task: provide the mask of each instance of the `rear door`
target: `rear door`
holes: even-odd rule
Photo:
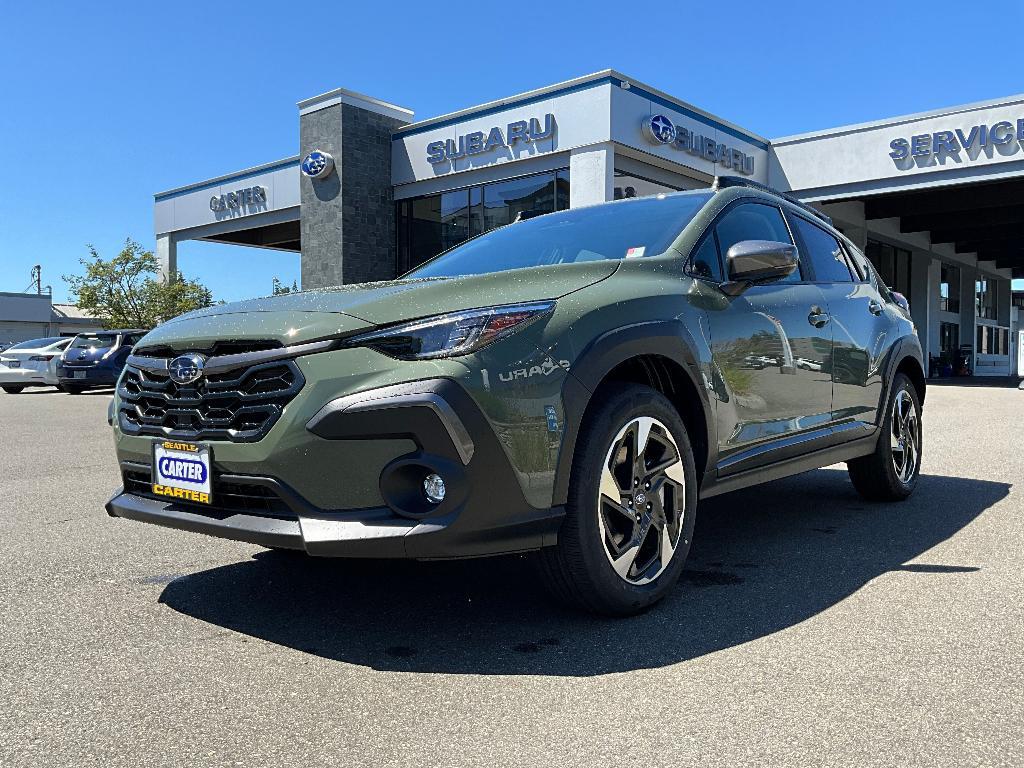
[[[707,310],[718,396],[719,475],[725,475],[770,463],[812,449],[816,438],[828,438],[832,406],[832,381],[826,366],[831,355],[832,335],[824,296],[802,264],[799,270],[783,280],[770,284],[753,286],[738,296],[724,296]],[[793,242],[780,208],[771,204],[741,200],[722,213],[705,237],[713,239],[720,263],[716,269],[720,276],[729,247],[743,240],[767,240]],[[711,249],[706,239],[695,248],[693,260],[697,274],[717,271],[706,255]],[[703,259],[704,267],[696,267],[697,259]]]
[[[884,310],[885,303],[873,283],[865,260],[860,260],[828,230],[806,217],[790,212],[786,212],[803,257],[810,261],[817,285],[824,295],[831,321],[833,337],[833,351],[827,368],[832,378],[832,418],[838,432],[873,423],[882,389],[882,379],[879,358],[885,348],[889,329],[889,320]]]

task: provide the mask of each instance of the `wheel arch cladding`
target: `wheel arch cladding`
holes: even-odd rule
[[[919,403],[923,406],[925,400],[926,390],[926,381],[921,363],[912,355],[906,355],[899,360],[894,373],[902,373],[908,377],[914,386],[918,399]]]
[[[693,449],[699,479],[711,461],[710,448],[716,443],[713,434],[714,422],[707,393],[699,384],[701,380],[695,346],[687,329],[678,320],[633,324],[608,333],[595,340],[577,359],[566,382],[566,431],[557,466],[554,494],[554,504],[566,504],[572,463],[578,432],[601,387],[609,382],[630,382],[649,386],[665,395],[676,408],[687,428]]]
[[[886,406],[892,391],[892,384],[897,373],[905,373],[914,385],[919,403],[923,405],[926,387],[923,362],[923,353],[918,338],[914,335],[905,335],[894,340],[888,351],[884,368],[883,388],[881,392],[874,419],[876,425],[881,426],[884,422]]]

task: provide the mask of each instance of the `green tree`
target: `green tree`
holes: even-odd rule
[[[85,268],[85,275],[64,275],[71,295],[79,307],[104,320],[109,327],[125,327],[150,328],[185,312],[211,306],[213,302],[211,291],[196,280],[186,280],[179,271],[166,283],[159,279],[159,265],[155,255],[128,237],[123,248],[113,259],[104,260],[93,246],[88,246],[90,256],[79,261]]]

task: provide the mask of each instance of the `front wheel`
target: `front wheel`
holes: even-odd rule
[[[903,374],[897,374],[894,378],[877,447],[872,454],[848,462],[849,475],[856,489],[863,498],[872,501],[902,501],[909,497],[915,488],[920,470],[923,435],[920,404],[916,390],[909,378]]]
[[[658,601],[676,584],[688,553],[695,521],[697,481],[690,440],[680,416],[671,403],[657,391],[645,386],[617,384],[599,390],[578,435],[566,510],[557,545],[542,551],[541,560],[546,579],[557,596],[593,612],[612,615],[633,615]]]
[[[6,393],[11,394],[17,394],[22,392],[25,387],[20,385],[3,385],[2,388]]]

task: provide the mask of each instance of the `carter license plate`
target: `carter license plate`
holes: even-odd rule
[[[152,490],[154,494],[172,499],[205,504],[212,504],[211,461],[211,454],[209,446],[175,441],[156,441],[153,445],[153,475]]]
[[[73,371],[73,379],[85,379],[87,375],[87,371]]]

